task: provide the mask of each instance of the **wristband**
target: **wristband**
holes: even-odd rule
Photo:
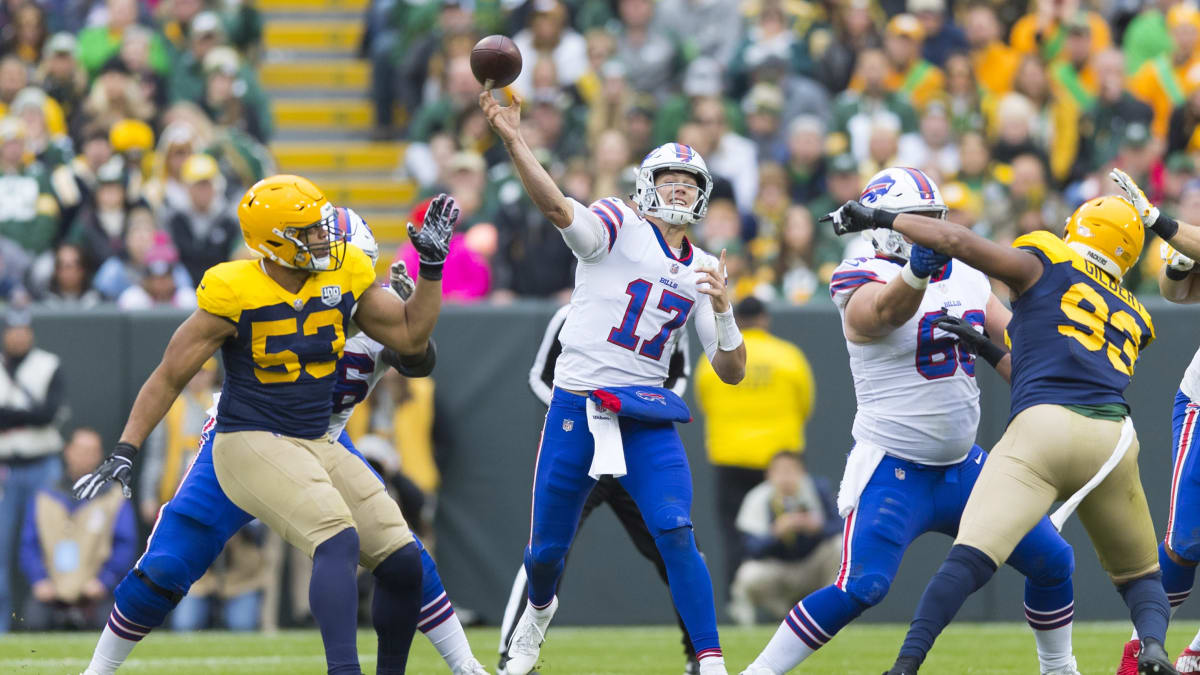
[[[719,350],[724,351],[732,351],[742,344],[743,338],[734,318],[732,307],[723,312],[719,312],[715,313],[715,320],[717,332],[717,345]]]
[[[906,263],[901,271],[900,276],[905,283],[915,290],[924,290],[928,287],[929,281],[929,277],[922,277],[918,276],[913,272],[909,263]]]
[[[875,208],[872,214],[872,221],[876,228],[893,229],[894,222],[898,214],[887,210]]]
[[[994,369],[998,364],[1009,352],[1003,349],[989,340],[978,347],[978,356],[984,358]]]
[[[419,277],[431,281],[438,281],[442,280],[444,263],[429,263],[421,260],[419,267]]]
[[[1169,279],[1175,281],[1180,281],[1186,279],[1190,274],[1192,270],[1190,269],[1179,269],[1169,266],[1165,266],[1165,276]]]
[[[1150,229],[1161,237],[1165,241],[1169,241],[1177,232],[1179,228],[1178,221],[1162,213],[1160,213],[1154,224],[1150,226]]]
[[[122,457],[130,460],[138,454],[140,448],[130,443],[122,441],[115,444],[113,455]]]

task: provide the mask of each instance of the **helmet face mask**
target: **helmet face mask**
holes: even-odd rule
[[[637,174],[633,198],[643,215],[658,218],[671,225],[682,226],[698,222],[705,217],[712,188],[712,179],[702,157],[688,146],[676,143],[668,143],[653,150],[644,160]],[[673,181],[656,184],[657,180],[664,173],[685,173],[695,178],[695,184],[685,182]],[[674,191],[683,185],[685,193],[695,194],[695,200],[688,206],[673,203]]]

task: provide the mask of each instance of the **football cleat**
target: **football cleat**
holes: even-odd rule
[[[1138,666],[1137,674],[1142,675],[1179,675],[1178,671],[1174,668],[1161,643],[1153,640],[1143,640],[1138,657]]]
[[[1122,656],[1117,670],[1115,675],[1137,675],[1138,655],[1140,651],[1140,641],[1137,639],[1133,639],[1125,643]]]
[[[529,675],[536,665],[540,655],[540,648],[545,639],[545,633],[558,605],[556,595],[550,605],[540,612],[535,612],[529,607],[521,616],[510,641],[508,653],[509,659],[505,668],[507,675]],[[534,614],[541,614],[540,618]]]
[[[1200,650],[1195,650],[1189,647],[1182,652],[1175,663],[1175,668],[1179,671],[1180,675],[1200,675]]]
[[[490,675],[481,663],[476,659],[472,657],[453,670],[453,675]]]

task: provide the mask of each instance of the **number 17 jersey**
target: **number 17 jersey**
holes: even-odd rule
[[[615,197],[596,201],[588,210],[600,220],[606,232],[605,250],[595,259],[578,261],[570,311],[559,337],[563,349],[555,367],[554,386],[583,392],[610,386],[663,386],[676,343],[684,337],[682,329],[693,314],[697,316],[697,331],[710,360],[716,352],[715,320],[709,296],[697,291],[698,268],[717,268],[717,260],[684,239],[680,253],[673,252],[657,228]]]
[[[1036,232],[1019,237],[1012,245],[1035,254],[1042,262],[1045,270],[1037,282],[1013,302],[1013,315],[1006,332],[1012,351],[1012,399],[1010,419],[1028,407],[1040,404],[1075,405],[1127,404],[1124,395],[1140,352],[1156,337],[1150,316],[1134,294],[1050,232]]]

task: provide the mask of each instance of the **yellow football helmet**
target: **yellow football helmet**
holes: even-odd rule
[[[259,181],[247,191],[238,206],[238,216],[246,246],[256,253],[289,268],[322,271],[339,269],[345,260],[346,238],[337,228],[336,210],[319,188],[303,177],[292,175],[275,175]]]
[[[1126,197],[1107,195],[1090,200],[1079,207],[1067,221],[1063,239],[1075,251],[1119,280],[1136,263],[1143,249],[1145,238],[1144,226],[1133,204]]]

